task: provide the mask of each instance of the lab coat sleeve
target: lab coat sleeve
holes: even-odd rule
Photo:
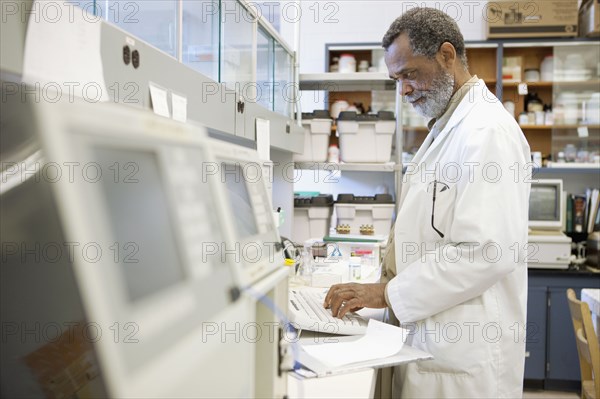
[[[456,187],[456,197],[453,216],[449,223],[448,242],[441,242],[435,251],[431,251],[405,267],[387,284],[386,291],[396,317],[402,322],[412,322],[424,319],[479,296],[518,267],[526,267],[524,250],[526,246],[527,232],[529,186],[526,174],[529,150],[527,145],[514,130],[510,132],[504,127],[479,126],[468,130],[463,137],[464,144],[456,160],[461,166],[462,173]],[[434,248],[433,243],[426,243],[430,248]]]

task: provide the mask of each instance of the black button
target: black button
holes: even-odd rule
[[[131,52],[129,46],[125,45],[123,48],[123,60],[125,64],[125,65],[129,65],[129,64],[131,60]]]
[[[138,50],[134,50],[132,53],[132,63],[133,67],[137,69],[139,67],[140,63],[140,56]]]

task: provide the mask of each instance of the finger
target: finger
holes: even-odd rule
[[[324,300],[323,306],[326,308],[329,308],[331,303],[332,297],[338,293],[339,291],[344,289],[347,284],[336,284],[331,286]]]
[[[355,297],[352,291],[347,290],[345,291],[340,291],[333,296],[330,303],[330,308],[334,317],[336,317],[341,307],[345,301],[348,301]]]
[[[326,309],[327,307],[328,309],[331,299],[335,293],[337,289],[337,285],[332,285],[328,291],[325,297],[323,305]]]
[[[345,302],[342,308],[339,312],[337,317],[342,318],[349,312],[353,311],[355,309],[360,307],[360,301],[358,298],[354,298],[350,300],[349,301]]]

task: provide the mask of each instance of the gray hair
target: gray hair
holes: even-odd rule
[[[443,12],[433,8],[412,8],[394,21],[382,39],[382,46],[386,51],[397,38],[403,33],[407,33],[411,49],[414,55],[420,55],[433,59],[444,42],[448,42],[453,45],[460,60],[466,69],[468,65],[465,49],[464,38],[455,21]]]

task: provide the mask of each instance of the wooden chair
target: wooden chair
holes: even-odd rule
[[[582,388],[581,395],[582,399],[600,399],[600,350],[598,344],[598,340],[594,331],[590,311],[587,303],[577,300],[574,289],[567,289],[567,296],[575,334],[580,364]]]

